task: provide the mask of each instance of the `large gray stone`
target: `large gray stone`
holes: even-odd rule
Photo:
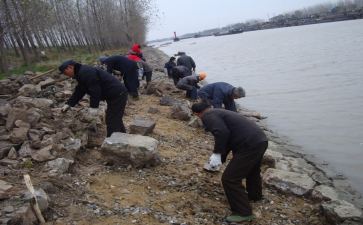
[[[315,187],[315,188],[312,192],[312,197],[315,198],[323,200],[333,200],[338,199],[338,195],[336,191],[331,187],[325,186],[326,185],[322,185]]]
[[[190,120],[191,116],[191,114],[189,108],[186,104],[178,104],[170,107],[171,114],[173,118],[181,120],[186,121]]]
[[[352,204],[346,201],[342,200],[334,200],[321,204],[324,214],[326,218],[330,223],[331,224],[340,224],[346,220],[351,220],[358,221],[362,223],[363,223],[362,212],[361,210],[357,208]]]
[[[157,147],[159,143],[156,139],[146,136],[137,135],[129,134],[125,133],[115,132],[110,137],[105,139],[101,147],[101,153],[104,161],[114,164],[118,166],[126,167],[131,164],[134,168],[154,166],[159,164],[161,160],[160,154],[157,151]]]
[[[35,98],[23,97],[19,97],[16,99],[16,103],[24,104],[25,105],[29,108],[46,108],[53,107],[53,101],[45,98]]]
[[[10,191],[11,191],[13,186],[5,181],[1,180],[0,181],[0,199],[2,199],[9,198],[10,196]]]
[[[4,158],[9,153],[10,149],[18,145],[11,143],[13,142],[7,141],[0,141],[0,159]]]
[[[68,170],[70,163],[72,163],[74,162],[68,159],[62,158],[57,158],[57,159],[50,161],[46,163],[46,167],[50,169],[50,170],[48,173],[48,175],[52,177],[54,176],[58,176],[64,173]]]
[[[26,97],[30,97],[35,95],[37,93],[37,89],[36,91],[35,85],[31,84],[26,84],[22,86],[19,90],[19,92],[22,92],[22,95]]]
[[[168,95],[164,96],[160,99],[160,105],[167,106],[172,106],[177,104],[181,104],[181,102],[179,100],[172,97]]]
[[[313,190],[316,185],[316,184],[309,176],[305,174],[301,174],[293,172],[286,171],[269,168],[265,173],[263,177],[263,179],[266,183],[279,189],[285,192],[292,193],[301,196],[305,195],[309,193]]]
[[[155,121],[150,120],[146,118],[140,117],[136,117],[134,121],[130,124],[129,129],[130,129],[129,133],[132,134],[139,134],[144,136],[149,134],[153,132],[154,129],[156,124]]]
[[[22,127],[20,128],[14,128],[11,132],[9,136],[10,140],[14,143],[17,144],[21,144],[26,141],[28,140],[27,133],[29,129]]]
[[[275,167],[275,163],[284,157],[281,153],[267,149],[263,157],[262,163],[265,164],[272,165],[270,166]]]

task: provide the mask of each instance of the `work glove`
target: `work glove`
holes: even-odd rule
[[[213,153],[210,158],[209,163],[210,166],[215,167],[220,166],[222,165],[221,158],[221,154],[217,154]]]
[[[98,114],[98,108],[89,108],[89,114],[92,116],[97,116]]]
[[[67,104],[65,104],[61,109],[62,114],[63,113],[67,112],[70,108],[71,106]]]

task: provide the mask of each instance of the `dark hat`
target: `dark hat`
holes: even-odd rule
[[[58,69],[59,69],[60,73],[61,75],[65,69],[70,65],[75,65],[76,62],[73,60],[66,60],[64,61],[60,64],[60,65]]]

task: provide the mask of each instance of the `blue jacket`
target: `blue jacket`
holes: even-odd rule
[[[66,104],[67,104],[73,107],[87,94],[90,96],[90,108],[98,108],[100,100],[107,100],[111,99],[117,95],[127,92],[127,90],[123,84],[112,75],[100,68],[86,65],[76,64],[75,67],[75,78],[78,83],[72,95],[69,99]]]
[[[138,66],[136,62],[130,59],[125,56],[120,55],[116,55],[114,56],[108,57],[106,61],[107,67],[107,72],[111,74],[113,70],[116,70],[121,72],[121,75],[126,75],[134,72],[132,71],[138,69]]]
[[[227,83],[223,82],[218,82],[214,83],[208,84],[199,89],[198,96],[202,99],[209,99],[213,101],[213,107],[216,108],[222,108],[222,104],[224,104],[225,108],[225,109],[237,112],[237,110],[235,104],[234,99],[230,98],[231,94],[232,94],[235,87]]]

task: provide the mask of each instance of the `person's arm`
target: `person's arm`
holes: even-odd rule
[[[237,111],[234,99],[230,99],[229,98],[228,103],[225,104],[225,109],[232,111],[237,112]]]
[[[73,107],[83,98],[86,93],[84,90],[83,91],[79,85],[78,84],[75,88],[75,90],[71,96],[66,103],[68,105],[72,107]]]

